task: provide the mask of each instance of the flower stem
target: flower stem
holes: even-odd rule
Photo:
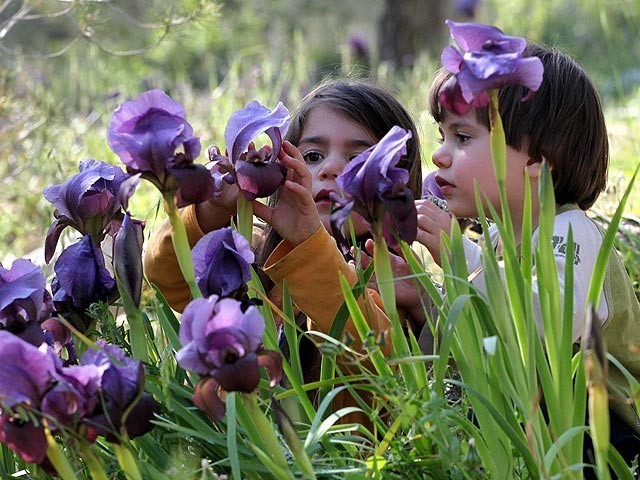
[[[172,195],[166,194],[164,197],[164,206],[172,228],[172,239],[177,258],[181,271],[190,290],[193,299],[202,297],[202,294],[196,282],[193,261],[187,235],[186,228],[181,218]]]
[[[113,444],[117,460],[125,475],[128,480],[143,480],[139,470],[137,462],[128,446],[124,444]]]
[[[62,480],[77,480],[75,473],[56,441],[53,437],[48,427],[45,425],[44,430],[47,443],[47,447],[46,454],[51,463]]]
[[[253,223],[253,208],[251,202],[246,199],[242,193],[239,193],[237,200],[237,230],[246,238],[250,245],[252,241]]]
[[[103,464],[91,449],[88,444],[80,449],[80,454],[87,466],[92,479],[93,480],[108,480]]]
[[[264,413],[259,407],[257,401],[257,396],[255,393],[245,394],[241,393],[240,396],[248,412],[251,419],[254,423],[261,437],[263,442],[276,464],[285,469],[288,469],[288,464],[281,447],[273,426]]]
[[[391,324],[391,338],[394,355],[398,357],[406,358],[410,356],[410,350],[402,328],[396,304],[395,285],[391,262],[386,241],[380,230],[374,234],[374,268],[379,292],[382,298],[384,307]],[[416,380],[417,373],[412,364],[403,363],[399,365],[403,375],[407,382]]]

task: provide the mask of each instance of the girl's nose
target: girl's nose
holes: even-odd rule
[[[334,179],[338,177],[342,172],[346,164],[344,160],[332,155],[325,158],[325,159],[322,163],[319,173],[320,178],[324,180],[327,179]]]
[[[451,156],[443,145],[434,152],[432,156],[432,162],[439,168],[448,168],[451,164]]]

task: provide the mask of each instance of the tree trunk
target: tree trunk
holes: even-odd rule
[[[385,0],[384,10],[379,22],[379,52],[381,61],[388,61],[397,67],[409,67],[413,65],[418,55],[424,51],[437,56],[446,43],[448,31],[444,22],[446,17],[447,3],[443,0]]]

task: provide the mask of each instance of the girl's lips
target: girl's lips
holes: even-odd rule
[[[324,204],[324,203],[328,204],[331,202],[330,193],[333,191],[326,189],[322,189],[315,195],[314,200],[316,204]]]
[[[435,180],[441,192],[441,193],[444,197],[448,197],[452,192],[455,187],[456,186],[452,184],[447,181],[443,178],[437,175],[436,174]]]

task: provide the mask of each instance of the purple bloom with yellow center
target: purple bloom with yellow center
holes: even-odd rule
[[[443,86],[438,96],[444,108],[460,115],[464,115],[472,108],[485,107],[489,102],[488,91],[513,84],[522,85],[531,90],[525,99],[539,88],[543,77],[543,65],[538,57],[522,57],[526,46],[526,40],[522,38],[507,36],[494,26],[471,23],[459,23],[447,20],[451,35],[460,48],[448,46],[442,51],[441,60],[445,69],[454,74]]]
[[[396,166],[402,156],[406,154],[406,142],[413,134],[395,125],[379,142],[362,153],[348,163],[340,176],[336,180],[344,196],[333,193],[331,197],[334,203],[331,215],[331,224],[334,235],[344,246],[346,242],[340,230],[353,210],[361,215],[372,228],[375,234],[381,233],[390,246],[397,245],[398,238],[409,243],[413,242],[417,234],[417,214],[412,191],[407,186],[409,175],[408,170]]]
[[[0,262],[0,329],[5,330],[19,336],[28,342],[36,346],[40,345],[45,338],[40,324],[49,316],[47,301],[50,295],[46,290],[46,282],[41,269],[30,261],[26,259],[18,259],[13,262],[11,269],[5,269]]]
[[[128,178],[127,174],[120,168],[100,161],[90,159],[80,163],[79,172],[63,183],[52,186],[44,190],[45,199],[56,207],[54,214],[56,219],[50,228],[45,241],[45,259],[47,263],[51,260],[61,233],[68,225],[84,235],[90,234],[99,244],[108,231],[111,223],[135,190],[136,182],[131,188],[121,188]]]
[[[187,305],[182,316],[179,336],[183,347],[176,353],[176,359],[182,368],[193,371],[202,377],[194,392],[194,403],[215,421],[223,417],[226,409],[217,394],[218,386],[227,391],[254,392],[260,379],[259,367],[263,366],[269,371],[272,386],[278,382],[283,374],[280,353],[261,350],[265,326],[264,319],[256,307],[251,305],[245,308],[240,301],[230,298],[221,299],[215,295],[205,298],[196,299]]]
[[[108,142],[110,147],[127,167],[127,171],[132,174],[138,174],[150,181],[163,193],[176,193],[178,207],[203,201],[211,196],[213,191],[213,181],[204,165],[195,164],[194,160],[200,153],[201,147],[199,138],[194,136],[192,127],[185,119],[185,113],[182,106],[161,90],[156,89],[142,93],[134,100],[125,102],[113,113],[108,129]]]
[[[219,172],[213,169],[214,176],[223,177],[228,183],[235,182],[247,200],[266,197],[274,193],[285,180],[285,169],[276,160],[282,144],[282,139],[286,132],[289,124],[289,113],[285,106],[280,102],[272,111],[255,100],[232,114],[225,129],[225,140],[227,148],[227,157],[216,154],[217,150],[213,150],[212,161],[219,161],[225,159],[232,164],[231,172]],[[266,134],[272,142],[271,147],[263,147],[256,151],[253,140],[261,134]]]
[[[208,233],[198,241],[192,250],[197,283],[205,298],[213,294],[223,297],[233,296],[236,292],[241,293],[246,291],[245,285],[251,278],[251,265],[254,260],[254,255],[248,242],[240,233],[230,227],[226,227]]]

